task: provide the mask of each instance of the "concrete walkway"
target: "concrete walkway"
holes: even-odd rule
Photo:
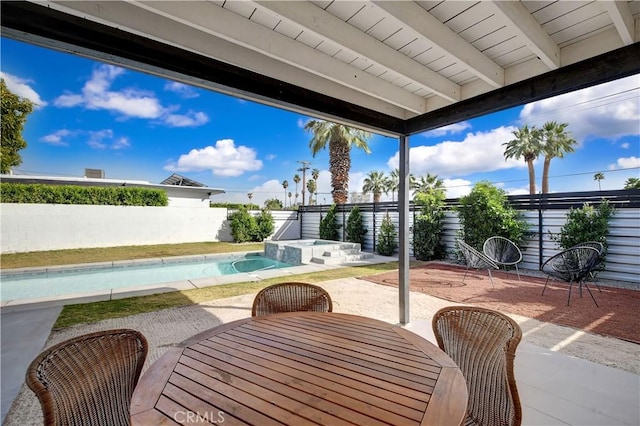
[[[523,406],[523,425],[640,425],[640,385],[639,346],[631,343],[511,315],[521,326],[524,336],[516,357],[516,376]],[[22,383],[26,366],[41,349],[45,339],[48,346],[73,337],[98,330],[116,328],[133,328],[141,331],[148,339],[150,348],[145,368],[158,359],[170,346],[211,327],[249,316],[254,294],[241,296],[72,327],[48,333],[57,312],[51,309],[2,315],[2,375],[3,415],[5,411],[5,389],[21,389],[4,422],[8,426],[41,423],[42,417],[37,399]],[[334,311],[368,316],[392,323],[398,323],[398,293],[396,289],[353,278],[328,281],[320,284],[333,296]],[[433,341],[430,322],[435,310],[452,303],[420,293],[411,293],[411,323],[406,327]],[[24,341],[32,342],[27,348]]]

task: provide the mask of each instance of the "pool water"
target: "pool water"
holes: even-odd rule
[[[243,273],[248,273],[271,269],[277,269],[291,266],[290,264],[266,258],[260,255],[254,254],[244,256],[224,257],[194,261],[158,263],[130,266],[119,266],[91,269],[52,271],[37,273],[13,274],[3,274],[0,289],[0,301],[56,296],[76,293],[150,285]]]

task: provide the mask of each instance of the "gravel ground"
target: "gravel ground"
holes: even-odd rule
[[[82,325],[52,332],[46,346],[83,334],[104,329],[129,328],[140,330],[149,340],[149,352],[145,365],[145,369],[155,361],[171,346],[195,334],[223,323],[250,316],[254,293],[215,301]],[[523,341],[541,347],[640,375],[640,346],[629,342],[587,333],[571,328],[558,326],[515,315],[508,314],[520,324],[523,332]],[[393,323],[398,323],[398,289],[352,278],[319,283],[332,295],[335,312],[357,314]],[[23,386],[5,420],[4,425],[11,426],[43,423],[38,401],[30,390]],[[411,325],[424,329],[430,328],[431,316],[440,308],[454,303],[412,291],[410,305]]]

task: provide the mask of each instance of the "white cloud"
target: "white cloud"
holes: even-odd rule
[[[130,88],[123,89],[118,91],[110,89],[116,78],[124,74],[125,70],[121,68],[109,65],[102,65],[94,69],[90,79],[86,82],[80,93],[67,92],[55,99],[54,105],[58,107],[73,107],[80,106],[93,110],[106,110],[120,114],[122,118],[158,119],[169,127],[193,127],[202,125],[208,122],[206,113],[190,111],[186,114],[175,114],[176,107],[170,108],[164,107],[159,99],[151,92]],[[175,86],[168,86],[178,91]]]
[[[469,194],[472,188],[472,182],[464,179],[443,179],[443,184],[445,188],[447,198],[458,198]]]
[[[164,117],[164,121],[168,126],[173,127],[196,127],[204,124],[209,121],[208,117],[205,113],[201,112],[197,112],[189,111],[186,115],[176,114],[169,114]]]
[[[192,98],[199,97],[199,93],[192,87],[181,83],[172,81],[165,84],[164,89],[167,91],[173,92],[186,99]]]
[[[177,162],[170,163],[165,166],[165,170],[177,172],[200,171],[211,170],[213,174],[219,176],[234,177],[239,176],[248,171],[256,171],[262,169],[262,161],[256,159],[256,150],[242,145],[236,147],[234,141],[230,139],[224,139],[216,142],[215,146],[210,146],[200,149],[193,149],[187,154],[181,155]]]
[[[409,155],[411,173],[415,176],[425,175],[429,173],[437,175],[441,178],[453,176],[463,176],[479,172],[485,172],[516,167],[526,167],[524,160],[504,159],[504,144],[514,138],[512,132],[517,129],[511,126],[507,127],[503,126],[487,132],[468,133],[462,141],[446,141],[430,146],[425,145],[411,148]],[[399,167],[399,153],[397,153],[387,161],[387,165],[391,171]]]
[[[32,81],[23,79],[0,71],[0,77],[4,79],[7,87],[12,93],[22,98],[27,99],[33,103],[35,108],[38,109],[47,105],[46,101],[42,100],[40,96],[28,83],[32,83]]]
[[[420,134],[420,136],[428,137],[440,137],[449,134],[457,134],[463,132],[463,131],[472,127],[470,122],[464,121],[462,122],[456,123],[438,128],[438,129],[431,130]]]
[[[267,161],[271,161],[275,159],[277,156],[273,154],[268,154],[265,158]]]
[[[129,139],[125,137],[114,138],[114,133],[110,128],[98,131],[89,131],[89,139],[86,143],[92,148],[102,150],[106,149],[119,150],[128,148],[130,145]]]
[[[69,146],[69,143],[65,139],[70,136],[74,135],[74,133],[66,129],[62,129],[50,134],[45,136],[40,139],[43,142],[55,146]]]
[[[523,124],[536,125],[540,126],[547,121],[555,121],[569,123],[567,129],[579,143],[590,138],[602,138],[615,139],[625,136],[640,134],[640,127],[638,123],[640,119],[640,75],[635,75],[630,77],[599,85],[544,100],[526,104],[519,115]]]
[[[627,142],[623,143],[619,146],[622,146],[620,147],[624,149],[628,149],[630,146],[631,145]]]
[[[640,168],[640,158],[633,156],[631,157],[626,157],[618,158],[615,164],[611,164],[609,167],[610,170],[613,170],[621,168],[623,169],[632,168]]]

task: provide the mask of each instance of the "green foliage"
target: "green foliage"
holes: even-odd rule
[[[640,189],[640,178],[637,178],[633,177],[628,179],[627,179],[624,185],[623,189],[627,190],[630,189]]]
[[[283,206],[282,201],[276,198],[271,198],[273,199],[267,199],[264,203],[264,208],[270,210],[282,210]]]
[[[431,187],[425,187],[422,192],[417,193],[414,198],[414,202],[422,207],[420,212],[416,218],[413,227],[413,247],[414,257],[418,260],[430,260],[444,257],[445,249],[440,239],[444,224],[445,191],[441,188]]]
[[[324,218],[323,217],[320,223],[319,232],[320,239],[327,240],[339,241],[339,230],[340,226],[337,222],[337,214],[336,212],[337,208],[336,204],[332,204],[326,214]]]
[[[34,104],[26,98],[22,98],[9,91],[5,83],[4,79],[0,79],[0,101],[1,105],[0,110],[1,124],[0,139],[0,173],[9,173],[12,167],[22,164],[22,160],[19,151],[27,146],[22,134],[28,116],[33,110]]]
[[[359,206],[354,206],[350,212],[347,220],[346,229],[345,227],[346,235],[346,241],[350,242],[364,244],[364,236],[368,231],[364,227],[363,219],[358,207]]]
[[[256,219],[256,229],[253,241],[260,242],[264,241],[268,237],[274,233],[275,229],[274,219],[272,215],[268,209],[263,209],[260,214]]]
[[[229,217],[231,224],[231,231],[234,242],[240,243],[252,241],[253,237],[256,233],[255,231],[257,227],[256,220],[243,205],[240,209],[231,214]]]
[[[514,242],[517,246],[521,247],[529,235],[529,226],[525,219],[523,214],[511,207],[505,192],[486,181],[475,183],[471,193],[459,199],[460,204],[457,208],[461,228],[460,235],[463,240],[473,247],[480,251],[486,239],[492,236],[501,236],[509,239]]]
[[[606,250],[607,244],[606,238],[609,228],[609,221],[615,213],[615,209],[609,204],[608,200],[605,199],[598,207],[594,207],[586,203],[579,209],[571,209],[567,214],[565,223],[562,227],[559,234],[555,235],[551,235],[552,240],[556,241],[562,249],[567,249],[581,243],[589,241],[596,241],[602,243]]]
[[[130,206],[168,206],[168,199],[166,192],[158,189],[131,187],[86,187],[71,185],[18,184],[14,183],[0,183],[0,197],[3,203],[64,204],[103,205]]]
[[[226,208],[230,210],[237,210],[243,207],[247,208],[249,210],[258,210],[259,206],[254,204],[238,203],[215,203],[211,202],[210,205],[211,208]]]
[[[260,215],[257,218],[250,214],[246,207],[242,206],[228,217],[231,223],[231,231],[234,242],[240,243],[247,242],[261,242],[273,233],[275,228],[273,218],[271,214],[268,210],[262,210]]]
[[[395,229],[395,226],[388,213],[387,213],[383,219],[380,228],[380,232],[378,237],[377,248],[378,253],[383,256],[391,256],[394,252],[398,245],[396,241],[397,233]]]

